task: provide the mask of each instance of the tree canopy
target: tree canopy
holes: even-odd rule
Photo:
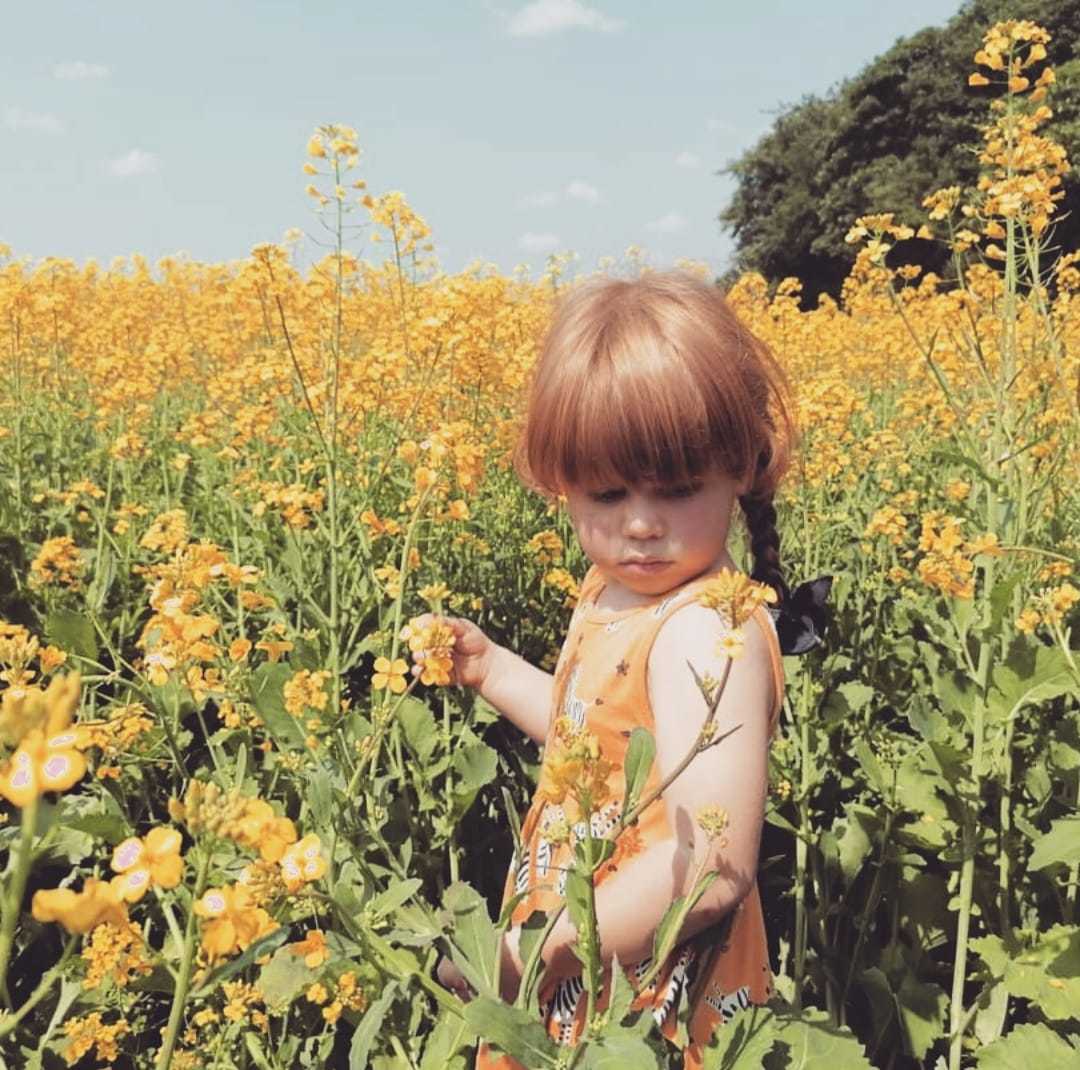
[[[803,301],[812,306],[823,292],[836,297],[855,257],[843,239],[856,217],[872,212],[895,211],[897,221],[916,227],[926,219],[921,203],[926,195],[947,185],[971,186],[977,180],[982,127],[989,123],[988,98],[1001,92],[999,88],[974,89],[966,84],[984,33],[997,21],[1029,18],[1053,35],[1046,52],[1058,78],[1049,100],[1055,117],[1040,131],[1064,145],[1072,159],[1080,148],[1080,0],[969,0],[943,28],[929,28],[904,39],[822,97],[808,96],[782,112],[767,135],[721,172],[735,175],[738,188],[718,219],[737,239],[733,271],[758,270],[772,283],[793,275],[804,282]],[[1053,231],[1053,244],[1067,250],[1080,245],[1080,180],[1074,172],[1066,176]],[[946,250],[921,241],[896,250],[909,261],[948,275]]]

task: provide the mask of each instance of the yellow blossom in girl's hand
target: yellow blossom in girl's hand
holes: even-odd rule
[[[372,678],[372,687],[376,689],[387,688],[397,694],[404,692],[407,686],[406,677],[408,666],[404,659],[395,659],[392,664],[385,656],[379,656],[374,663],[375,672]]]
[[[111,882],[128,902],[137,902],[152,885],[171,890],[179,884],[183,868],[183,861],[180,856],[181,836],[177,830],[161,826],[151,830],[144,839],[131,837],[118,844],[113,852],[112,867],[119,875]]]
[[[317,834],[309,834],[286,851],[280,862],[282,877],[287,890],[291,893],[298,891],[304,884],[320,880],[327,870],[327,864],[322,855],[320,839]]]
[[[89,932],[100,924],[126,925],[128,920],[127,909],[120,891],[107,882],[88,877],[81,891],[77,893],[68,888],[41,890],[35,893],[32,902],[32,914],[35,919],[42,922],[59,922],[72,934]]]
[[[413,619],[400,631],[400,637],[407,641],[410,650],[419,655],[418,660],[421,682],[427,685],[445,686],[450,683],[450,675],[453,665],[452,653],[456,639],[455,635],[449,624],[437,619],[423,627]]]

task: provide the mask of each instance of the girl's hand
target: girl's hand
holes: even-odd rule
[[[492,666],[498,646],[476,625],[466,619],[428,613],[416,618],[416,623],[422,627],[440,620],[449,625],[456,637],[452,657],[451,684],[482,689]],[[420,652],[414,651],[412,655],[414,665],[418,665],[421,658]]]
[[[468,983],[455,964],[448,958],[444,956],[439,959],[436,974],[438,982],[465,1002],[469,1001],[472,997],[473,993]]]

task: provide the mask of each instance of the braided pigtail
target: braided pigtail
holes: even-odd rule
[[[748,494],[739,498],[739,503],[743,511],[749,535],[753,565],[750,578],[773,587],[776,592],[781,606],[790,596],[790,591],[784,579],[780,559],[780,540],[776,525],[777,516],[772,494],[759,498]]]
[[[738,499],[746,520],[753,562],[751,579],[774,588],[778,596],[778,604],[768,607],[777,631],[781,653],[789,655],[805,654],[821,643],[830,618],[827,602],[833,577],[824,575],[799,584],[792,591],[784,580],[780,559],[780,540],[776,525],[777,516],[772,491],[756,495],[749,493]],[[771,455],[767,449],[759,459],[758,468],[759,474],[768,464]]]

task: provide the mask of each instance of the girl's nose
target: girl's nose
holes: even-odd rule
[[[651,508],[643,502],[629,504],[624,518],[624,529],[628,537],[636,539],[644,539],[655,538],[663,533],[663,521],[657,510]]]

